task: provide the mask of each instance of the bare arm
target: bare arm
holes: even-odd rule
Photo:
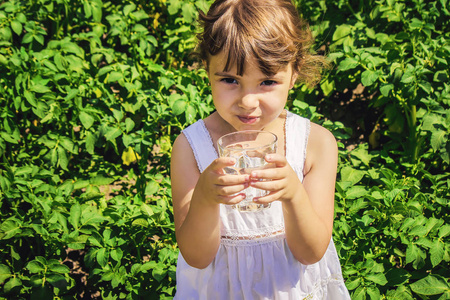
[[[222,168],[235,164],[229,158],[220,158],[213,161],[209,167],[200,175],[193,153],[185,136],[181,134],[176,140],[173,147],[171,165],[172,194],[176,234],[178,244],[181,252],[187,263],[196,268],[205,268],[213,261],[220,244],[220,228],[219,203],[233,204],[242,200],[243,196],[239,194],[235,196],[231,196],[241,191],[246,187],[249,180],[248,175],[239,176],[223,174]]]
[[[282,201],[285,223],[286,237],[289,247],[296,259],[305,264],[311,264],[317,262],[323,257],[331,238],[334,213],[334,196],[337,162],[337,147],[335,139],[330,132],[316,124],[312,124],[307,151],[308,155],[305,165],[305,176],[302,184],[283,156],[279,155],[267,158],[276,164],[276,168],[254,174],[261,178],[272,179],[272,181],[252,182],[255,187],[261,187],[272,192],[267,196],[260,198],[261,203],[270,202],[276,200]]]

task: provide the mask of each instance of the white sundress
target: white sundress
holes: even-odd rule
[[[332,238],[324,257],[318,262],[311,265],[304,265],[295,259],[286,242],[281,202],[274,201],[269,208],[254,212],[240,212],[227,205],[220,206],[221,229],[221,243],[215,258],[209,266],[204,269],[197,269],[187,264],[180,251],[176,272],[177,290],[174,299],[186,300],[195,299],[208,300],[273,299],[313,299],[348,300],[350,296],[345,286],[337,253]],[[310,121],[288,111],[285,124],[286,144],[286,156],[289,163],[302,181],[303,179],[303,167],[306,155],[306,147],[310,129]],[[194,153],[200,173],[218,156],[203,120],[199,120],[183,131]]]

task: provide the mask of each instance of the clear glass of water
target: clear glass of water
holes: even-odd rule
[[[277,145],[277,135],[267,131],[248,130],[246,131],[239,131],[225,135],[219,138],[218,143],[219,157],[233,157],[236,161],[235,166],[224,168],[224,171],[228,174],[250,174],[253,170],[266,168],[270,166],[264,159],[266,154],[275,153]],[[271,206],[269,204],[258,204],[253,202],[253,197],[261,197],[268,194],[268,192],[260,189],[249,187],[243,191],[246,196],[244,200],[237,204],[232,206],[233,208],[243,212],[250,211],[257,211]]]

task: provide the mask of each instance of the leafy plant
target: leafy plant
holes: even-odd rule
[[[106,1],[100,0],[72,2],[48,0],[28,1],[10,0],[0,5],[0,299],[82,298],[129,299],[171,299],[175,292],[175,271],[178,252],[175,241],[169,172],[171,146],[175,137],[187,126],[212,112],[212,100],[206,74],[189,55],[195,46],[197,9],[206,11],[212,0]],[[336,66],[325,75],[317,90],[298,85],[291,92],[287,108],[325,126],[335,134],[340,146],[340,160],[336,194],[336,214],[334,238],[342,264],[347,286],[355,299],[449,299],[449,201],[450,179],[447,171],[449,163],[449,14],[448,1],[357,1],[341,0],[333,2],[302,0],[295,1],[304,17],[312,22],[318,52],[327,53]]]

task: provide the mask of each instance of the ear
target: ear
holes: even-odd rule
[[[290,86],[290,88],[291,90],[294,86],[296,82],[298,77],[298,73],[297,72],[293,72],[291,79]]]

